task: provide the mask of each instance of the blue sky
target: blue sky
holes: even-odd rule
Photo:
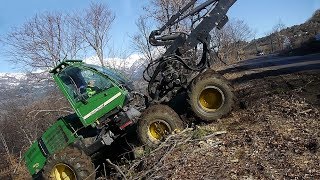
[[[290,26],[302,23],[310,17],[315,10],[320,8],[320,0],[238,0],[228,13],[230,18],[235,18],[243,20],[256,32],[256,36],[260,37],[271,31],[274,25],[281,20],[286,26]],[[89,0],[9,0],[11,1],[0,0],[1,4],[0,9],[0,37],[10,31],[12,27],[22,25],[27,19],[31,18],[37,13],[48,11],[70,12],[70,11],[83,9],[89,6],[90,2]],[[128,35],[132,35],[136,31],[135,22],[139,15],[144,13],[142,10],[142,6],[146,4],[147,0],[101,0],[101,2],[105,2],[109,5],[111,10],[117,15],[110,34],[112,38],[110,43],[114,45],[116,49],[126,50],[128,52],[132,51],[130,50],[131,43]],[[6,61],[6,57],[0,52],[0,72],[15,72],[19,71],[7,62]]]

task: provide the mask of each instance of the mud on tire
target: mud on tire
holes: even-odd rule
[[[170,134],[174,131],[176,130],[180,130],[184,129],[184,125],[183,122],[175,111],[168,106],[158,104],[160,105],[154,105],[148,108],[142,115],[138,123],[138,131],[137,133],[140,140],[143,144],[148,146],[149,147],[153,148],[157,146],[160,142],[164,140],[166,136]]]
[[[95,169],[90,157],[86,155],[83,151],[75,147],[68,147],[63,150],[57,153],[50,156],[47,161],[46,165],[44,166],[41,179],[50,180],[54,180],[58,175],[61,179],[65,179],[62,177],[67,176],[72,180],[83,180],[81,179],[94,180],[95,178]]]
[[[218,74],[212,70],[208,70],[203,73],[199,74],[192,82],[188,93],[189,97],[189,103],[194,114],[201,119],[207,122],[211,122],[222,117],[227,114],[231,111],[234,105],[235,98],[232,87],[228,81],[222,76]]]

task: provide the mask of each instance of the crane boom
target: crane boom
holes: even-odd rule
[[[207,0],[198,5],[196,4],[200,0],[191,0],[175,14],[160,28],[151,32],[149,38],[150,44],[154,46],[166,46],[166,51],[162,56],[149,64],[144,72],[144,79],[149,82],[148,87],[148,93],[153,100],[159,102],[168,101],[177,94],[178,91],[182,88],[186,88],[192,80],[194,76],[191,76],[208,68],[212,59],[210,56],[211,52],[210,47],[210,31],[215,28],[221,29],[228,21],[227,12],[232,5],[237,1],[235,0]],[[191,27],[189,32],[172,32],[171,28],[187,18],[191,18]],[[200,58],[190,55],[189,51],[196,49],[198,45],[202,45],[202,53],[200,61],[197,60]]]

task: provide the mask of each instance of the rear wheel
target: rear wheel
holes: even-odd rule
[[[82,151],[77,148],[73,147],[68,147],[63,150],[55,154],[51,155],[43,169],[43,174],[42,172],[43,179],[50,180],[82,180],[80,179],[94,180],[95,178],[95,171],[93,163],[91,162],[91,158],[88,156]]]
[[[227,114],[231,111],[234,105],[234,98],[233,89],[226,79],[212,70],[207,70],[207,71],[197,76],[192,82],[189,93],[189,103],[195,115],[205,121],[210,122],[214,120],[218,119]]]
[[[181,130],[185,127],[184,126],[183,122],[175,111],[168,106],[164,105],[153,105],[146,110],[141,117],[141,118],[138,123],[138,136],[143,144],[144,144],[150,147],[156,147],[159,143],[165,139],[165,137],[172,133],[174,131]]]

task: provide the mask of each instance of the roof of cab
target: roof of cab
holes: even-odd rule
[[[52,69],[52,70],[49,72],[54,74],[58,73],[61,69],[66,67],[72,64],[79,63],[83,63],[82,60],[66,60],[62,62]]]

